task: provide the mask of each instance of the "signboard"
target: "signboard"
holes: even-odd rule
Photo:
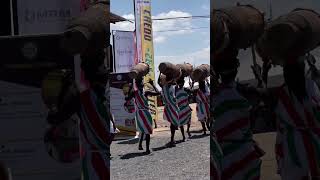
[[[80,0],[67,0],[69,1],[63,0],[16,0],[17,17],[18,27],[14,27],[18,29],[19,35],[38,34],[46,34],[62,32],[65,28],[71,18],[80,15]]]
[[[65,54],[59,47],[59,35],[47,35],[43,36],[4,37],[0,38],[0,47],[3,51],[3,57],[0,63],[0,119],[2,123],[0,127],[0,159],[11,172],[13,180],[41,180],[45,179],[52,180],[58,179],[63,180],[74,180],[80,178],[80,164],[77,149],[72,149],[76,146],[65,147],[71,144],[62,142],[63,146],[59,147],[64,138],[57,139],[50,135],[53,129],[47,122],[47,108],[44,104],[41,90],[42,82],[46,75],[50,72],[57,69],[73,69],[73,57]],[[74,133],[78,133],[76,122],[70,126],[69,125],[67,135],[72,128]],[[78,142],[77,137],[71,141],[76,145]],[[40,56],[45,53],[47,56]]]
[[[117,138],[125,137],[125,138],[136,135],[135,114],[134,112],[132,113],[127,112],[124,106],[125,100],[125,98],[128,92],[129,83],[132,83],[132,80],[129,78],[128,73],[116,73],[111,75],[110,92],[110,105],[111,111],[114,117],[115,122],[117,127],[120,131],[121,132],[115,135],[119,136]]]
[[[131,69],[135,64],[135,37],[134,32],[124,31],[114,31],[113,36],[113,40],[115,67],[115,72],[118,73],[125,73],[130,71]]]
[[[149,73],[145,78],[144,80],[147,84],[146,89],[150,89],[153,90],[153,87],[147,83],[151,80],[155,80],[154,54],[153,43],[152,23],[151,6],[151,0],[135,0],[135,11],[136,29],[137,47],[138,59],[148,64],[150,68],[150,72]],[[151,115],[152,113],[152,117],[155,121],[157,118],[157,102],[156,97],[148,97],[149,100]]]

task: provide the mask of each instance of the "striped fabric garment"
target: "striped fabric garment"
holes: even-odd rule
[[[177,88],[176,91],[176,96],[177,102],[179,109],[179,121],[180,125],[185,125],[191,123],[191,119],[192,111],[189,105],[189,101],[188,94],[184,89],[185,88]]]
[[[110,121],[107,112],[107,108],[103,101],[98,98],[97,97],[92,90],[88,89],[80,94],[81,101],[80,122],[80,153],[82,165],[82,174],[83,180],[101,180],[110,179],[110,160],[107,156],[110,152],[110,145],[112,141],[112,136],[110,133]]]
[[[252,137],[252,134],[250,129],[249,110],[250,107],[246,99],[243,98],[237,91],[234,85],[221,88],[219,92],[214,98],[213,107],[214,110],[213,115],[213,122],[212,131],[216,133],[217,140],[222,150],[223,154],[221,162],[221,179],[226,180],[254,180],[260,178],[260,174],[261,162],[260,157],[264,154],[257,146]]]
[[[175,126],[180,126],[179,119],[179,108],[177,105],[173,86],[165,85],[162,89],[162,94],[164,103],[165,103],[163,116],[164,120],[166,120],[171,123]]]
[[[210,179],[213,180],[222,180],[221,177],[221,168],[223,156],[223,153],[221,148],[217,141],[216,136],[213,130],[211,130],[210,133]]]
[[[199,88],[197,91],[196,100],[197,104],[196,108],[198,120],[202,122],[207,120],[209,113],[209,93],[203,93]]]
[[[301,104],[294,95],[289,92],[287,86],[282,86],[279,91],[279,100],[276,109],[278,132],[277,130],[276,152],[276,156],[278,164],[278,170],[283,180],[309,179],[313,178],[316,179],[320,179],[320,95],[319,90],[315,83],[311,79],[306,79],[307,96]]]
[[[149,110],[149,106],[147,98],[146,98],[141,90],[135,90],[135,94],[134,99],[135,97],[136,111],[136,122],[138,131],[142,133],[148,134],[152,134],[153,129],[152,126],[153,123],[151,114]]]
[[[134,99],[130,99],[132,100],[127,100],[124,105],[125,110],[129,113],[131,113],[135,112],[135,104]]]

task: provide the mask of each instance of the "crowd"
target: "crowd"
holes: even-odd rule
[[[143,150],[142,143],[145,136],[146,142],[146,152],[147,154],[151,153],[149,145],[150,145],[150,135],[153,131],[152,118],[149,109],[148,96],[157,96],[161,95],[164,105],[163,119],[170,123],[171,138],[168,144],[171,148],[175,146],[175,142],[174,138],[176,130],[180,128],[184,142],[186,140],[185,135],[184,126],[187,125],[187,132],[188,136],[191,136],[190,130],[192,109],[189,105],[192,96],[195,94],[197,106],[197,116],[202,125],[204,134],[206,134],[209,129],[209,98],[210,93],[208,80],[209,70],[209,65],[201,65],[207,67],[201,70],[200,66],[193,71],[192,65],[188,64],[179,64],[175,65],[168,62],[159,64],[160,73],[158,80],[158,85],[162,88],[161,93],[151,79],[148,83],[154,91],[144,90],[145,85],[143,80],[145,75],[148,74],[149,66],[144,63],[140,63],[133,68],[130,74],[133,79],[133,82],[130,87],[129,93],[124,104],[128,112],[135,113],[137,129],[140,133],[139,150]],[[185,87],[185,80],[188,76],[192,77],[194,83],[196,80],[199,84],[199,89],[194,89],[193,86],[189,87]]]

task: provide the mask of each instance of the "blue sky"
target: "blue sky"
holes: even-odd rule
[[[188,62],[192,64],[199,65],[204,63],[209,65],[210,51],[210,36],[209,30],[210,23],[209,18],[204,18],[200,19],[196,18],[197,19],[192,19],[157,21],[153,21],[154,48],[155,58],[155,65],[157,69],[159,63],[165,61],[173,61],[173,63],[179,63]],[[208,15],[210,14],[210,0],[152,0],[152,14],[153,18],[163,18],[172,17]],[[133,0],[111,0],[111,12],[129,19],[133,19],[134,15]],[[125,30],[134,31],[134,24],[129,22],[124,22],[111,25],[111,30]],[[201,29],[185,30],[180,29],[198,28],[201,27]],[[182,30],[180,31],[169,31],[166,30]],[[166,31],[168,32],[157,32],[159,31]],[[159,75],[156,72],[156,77]]]

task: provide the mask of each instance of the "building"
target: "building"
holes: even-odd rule
[[[111,12],[110,15],[110,22],[114,24],[118,22],[125,21],[126,21],[128,20],[124,18]]]

